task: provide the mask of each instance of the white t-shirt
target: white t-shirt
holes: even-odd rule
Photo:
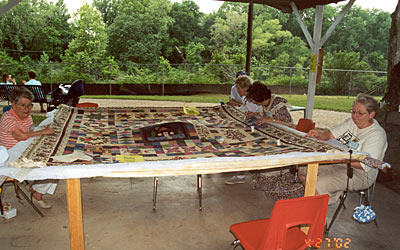
[[[243,103],[242,101],[242,97],[239,93],[236,85],[233,85],[231,89],[231,94],[230,99],[233,100],[234,100],[239,103]]]
[[[242,98],[242,102],[243,104],[241,108],[244,112],[250,111],[251,112],[256,113],[260,113],[261,111],[261,106],[258,105],[247,101],[246,96],[243,96]]]
[[[38,81],[34,79],[29,80],[27,83],[26,81],[26,85],[34,85],[41,86],[42,85],[41,82]]]
[[[245,96],[241,96],[239,93],[236,85],[233,85],[231,89],[231,94],[230,99],[233,100],[237,101],[237,102],[242,104],[243,105],[239,108],[244,112],[246,112],[248,111],[256,113],[261,111],[261,107],[260,106],[253,103],[247,101]]]
[[[379,160],[383,160],[387,146],[387,139],[385,131],[374,118],[373,120],[373,124],[367,128],[361,129],[358,128],[351,118],[348,118],[347,120],[335,127],[330,130],[334,136],[338,140],[354,151],[364,152],[369,153],[371,157]],[[361,163],[364,170],[368,172],[372,169],[368,167],[365,164]]]

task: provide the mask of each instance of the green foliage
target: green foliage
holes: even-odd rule
[[[202,60],[201,56],[201,52],[204,51],[205,47],[201,43],[197,43],[191,42],[187,45],[186,49],[187,59],[186,57],[186,62],[190,64],[201,64]]]
[[[329,70],[324,71],[326,78],[324,84],[326,94],[338,94],[345,95],[349,93],[349,88],[353,87],[357,89],[356,92],[365,92],[367,91],[365,83],[366,80],[365,77],[369,77],[365,73],[361,74],[351,70],[368,70],[368,64],[360,59],[360,52],[353,52],[339,51],[341,52],[328,53],[325,60],[325,68],[332,69],[336,69],[349,70],[347,71],[327,71]]]
[[[191,0],[183,0],[182,3],[174,2],[172,6],[171,10],[169,14],[173,21],[168,28],[169,39],[163,48],[163,53],[169,60],[172,64],[178,63],[182,63],[184,58],[188,56],[187,50],[189,43],[193,43],[198,44],[202,40],[202,34],[196,34],[202,27],[200,19],[204,15],[200,12],[199,7],[195,2]],[[201,59],[194,63],[199,63],[202,61]],[[204,51],[204,44],[203,49]]]
[[[70,39],[70,30],[68,20],[70,16],[67,14],[67,10],[62,0],[57,1],[55,5],[51,2],[40,0],[27,0],[22,1],[2,16],[0,20],[0,29],[2,34],[0,37],[0,44],[2,48],[6,48],[9,55],[17,60],[21,57],[28,55],[34,60],[38,60],[44,50],[52,60],[60,60],[59,54],[62,54]],[[7,1],[1,1],[0,6],[4,5]]]
[[[172,19],[167,15],[171,7],[171,3],[167,0],[149,0],[139,1],[121,0],[118,10],[118,13],[113,23],[109,26],[108,31],[109,46],[108,48],[110,52],[116,59],[125,63],[129,62],[142,63],[155,63],[161,55],[163,45],[168,39],[168,26],[172,23]]]
[[[106,29],[99,11],[86,4],[81,7],[73,16],[72,28],[74,36],[62,58],[64,62],[69,62],[69,64],[63,68],[63,72],[64,80],[68,82],[72,81],[75,79],[83,79],[88,83],[94,82],[98,79],[109,79],[118,74],[118,67],[114,65],[110,72],[110,68],[107,63],[115,63],[113,57],[106,57],[107,39]]]

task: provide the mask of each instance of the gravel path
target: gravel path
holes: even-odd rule
[[[107,99],[90,99],[82,98],[79,102],[91,102],[98,103],[102,107],[159,107],[163,106],[174,107],[178,107],[183,106],[186,102],[177,102],[159,101],[137,100],[129,100]],[[318,128],[330,128],[340,123],[346,119],[350,117],[350,114],[345,112],[341,112],[321,110],[315,109],[313,112],[313,120],[315,121]],[[193,102],[185,104],[188,106],[205,107],[209,106],[220,105],[217,103],[197,103]],[[294,120],[294,123],[297,124],[297,121],[301,118],[303,118],[303,111],[292,111],[291,114]],[[40,108],[39,104],[35,103],[33,108],[32,113],[36,115],[40,114]],[[7,102],[1,102],[0,105],[7,105]]]

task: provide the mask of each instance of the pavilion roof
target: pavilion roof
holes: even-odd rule
[[[292,9],[290,3],[293,2],[295,3],[298,10],[301,10],[309,8],[315,8],[316,5],[325,5],[333,3],[337,3],[346,0],[216,0],[219,1],[240,2],[247,3],[253,3],[269,5],[270,6],[280,10],[285,13],[291,13]]]

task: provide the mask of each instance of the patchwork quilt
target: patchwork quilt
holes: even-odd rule
[[[51,157],[81,152],[92,157],[90,161],[78,161],[73,164],[84,164],[115,163],[117,155],[141,155],[144,161],[153,161],[216,157],[242,157],[281,154],[292,152],[325,152],[339,149],[325,143],[301,136],[296,133],[288,131],[274,124],[267,124],[252,130],[245,122],[245,114],[236,108],[227,105],[221,106],[198,108],[199,114],[195,115],[185,113],[182,107],[114,108],[77,108],[61,105],[55,115],[55,121],[52,125],[56,132],[57,136],[42,136],[37,138],[23,154],[21,158],[44,162],[48,165],[68,165],[72,163],[55,162]]]

